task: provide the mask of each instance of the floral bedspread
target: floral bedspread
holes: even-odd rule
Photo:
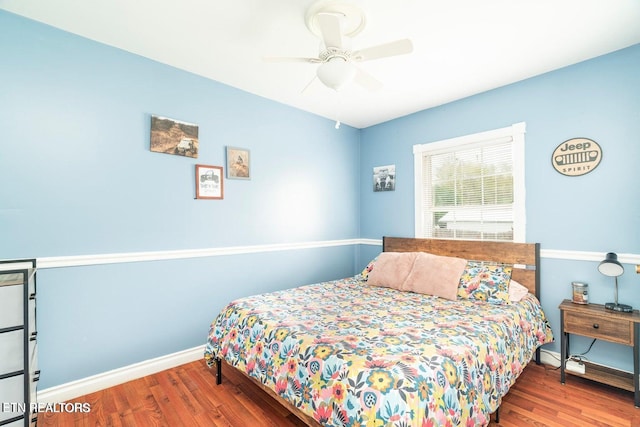
[[[357,277],[304,286],[298,288],[239,299],[229,304],[212,323],[204,357],[211,367],[219,357],[266,385],[292,404],[325,426],[483,426],[489,424],[489,414],[494,412],[539,345],[553,341],[552,333],[538,300],[530,294],[518,303],[498,305],[468,300],[449,301],[432,296],[367,285]]]

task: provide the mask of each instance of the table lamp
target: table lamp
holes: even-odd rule
[[[615,302],[610,302],[605,304],[605,308],[611,310],[621,312],[632,312],[632,307],[628,305],[618,303],[618,282],[617,277],[623,274],[624,269],[621,263],[619,262],[615,253],[607,253],[605,259],[598,264],[598,269],[603,275],[607,276],[614,277],[615,281]]]

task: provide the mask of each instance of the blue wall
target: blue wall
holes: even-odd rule
[[[640,201],[638,197],[640,146],[640,44],[617,52],[494,90],[368,128],[361,131],[360,230],[362,238],[378,238],[382,235],[414,236],[414,194],[412,146],[503,127],[519,122],[526,122],[526,241],[540,243],[542,250],[554,250],[640,254]],[[560,327],[558,306],[563,298],[571,298],[571,281],[584,281],[590,284],[591,302],[603,303],[613,300],[613,280],[597,272],[597,262],[542,258],[542,303],[551,322],[558,342],[546,348],[559,352]],[[560,143],[573,137],[585,137],[597,141],[603,150],[603,161],[594,171],[579,177],[567,177],[556,172],[551,166],[551,154]],[[632,371],[631,348],[597,342],[588,356],[594,361]],[[625,265],[626,273],[619,278],[620,301],[640,308],[640,278],[633,265]],[[371,188],[372,167],[396,164],[396,192],[374,193]],[[589,343],[574,338],[572,351],[585,351]],[[362,251],[361,263],[366,263],[375,251]]]
[[[526,122],[527,240],[540,242],[543,249],[640,254],[640,203],[637,198],[640,116],[640,45],[548,74],[362,130],[343,126],[337,132],[329,120],[109,47],[0,11],[0,125],[4,133],[0,145],[0,258],[47,257],[228,247],[413,235],[413,145]],[[381,250],[378,246],[361,245],[149,262],[44,269],[39,272],[38,317],[42,389],[203,344],[211,318],[231,298],[354,274]],[[559,339],[558,302],[570,295],[570,281],[588,281],[593,302],[612,300],[612,284],[595,270],[597,262],[544,258],[542,265],[542,301]],[[224,146],[249,147],[252,157],[252,180],[225,180],[224,201],[194,200],[194,164],[224,165]],[[149,152],[149,126],[152,113],[200,125],[200,151],[198,159]],[[597,140],[604,152],[604,162],[592,173],[574,179],[553,171],[549,156],[560,142],[579,135]],[[631,349],[598,342],[590,354],[598,362],[631,370]],[[372,167],[390,164],[397,166],[397,187],[395,192],[374,193],[371,188]],[[640,307],[640,279],[629,264],[620,281],[620,300]],[[574,340],[576,351],[589,344]]]
[[[0,180],[0,258],[49,257],[279,244],[356,238],[358,234],[359,131],[344,125],[337,132],[332,121],[13,15],[0,11]],[[226,303],[238,296],[353,275],[357,247],[352,245],[291,251],[140,263],[42,269],[38,274],[38,316],[41,389],[203,344],[212,318]],[[224,165],[226,145],[251,149],[251,180],[224,180],[224,200],[195,200],[195,164]],[[150,115],[154,114],[199,124],[200,151],[197,159],[149,151]]]

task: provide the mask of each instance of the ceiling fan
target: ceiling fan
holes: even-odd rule
[[[343,1],[330,1],[322,0],[312,4],[307,11],[305,19],[308,29],[322,40],[318,57],[296,57],[292,58],[280,57],[269,57],[264,59],[271,62],[304,62],[319,65],[316,71],[316,77],[303,89],[303,93],[317,78],[327,87],[337,91],[354,82],[368,90],[374,91],[382,88],[382,83],[358,67],[355,63],[410,53],[414,50],[411,40],[403,39],[354,51],[350,47],[351,38],[362,31],[366,23],[365,15],[359,7]]]

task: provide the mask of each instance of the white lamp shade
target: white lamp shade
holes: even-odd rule
[[[354,80],[357,71],[354,65],[342,58],[336,57],[320,65],[317,70],[317,75],[321,82],[327,86],[337,91],[349,84]]]
[[[598,265],[598,269],[603,275],[615,277],[622,275],[624,271],[622,264],[617,260],[617,255],[614,253],[607,253],[606,258]]]

